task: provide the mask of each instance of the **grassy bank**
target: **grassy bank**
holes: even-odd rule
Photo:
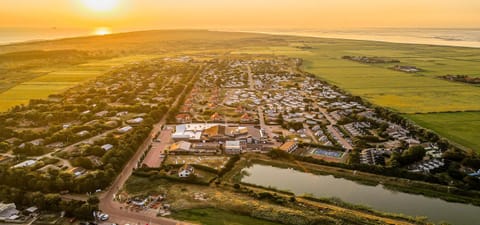
[[[260,225],[280,225],[280,224],[268,221],[256,219],[248,216],[240,215],[223,210],[212,208],[205,208],[201,209],[196,209],[184,210],[177,212],[173,214],[173,218],[183,221],[187,221],[204,225],[253,225],[251,224]]]
[[[444,185],[433,184],[419,181],[414,181],[401,178],[389,177],[368,173],[356,171],[334,167],[295,161],[284,161],[272,160],[267,157],[258,156],[254,158],[249,156],[249,160],[242,160],[241,163],[234,168],[229,175],[228,179],[235,183],[241,183],[242,174],[241,171],[245,167],[256,163],[266,165],[282,168],[292,168],[296,170],[319,175],[333,175],[334,177],[347,179],[356,182],[360,184],[374,186],[381,184],[387,189],[412,194],[417,194],[440,199],[451,202],[470,204],[480,206],[480,198],[473,196],[479,196],[479,192],[469,191],[462,191],[463,195],[455,194],[458,190],[453,187],[449,187]]]

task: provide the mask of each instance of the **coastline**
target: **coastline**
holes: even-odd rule
[[[385,35],[386,29],[377,29],[378,33],[364,34],[360,31],[353,31],[351,32],[343,30],[333,31],[324,30],[314,31],[297,31],[293,30],[289,31],[272,31],[250,30],[241,30],[219,29],[211,28],[206,30],[212,31],[227,32],[252,33],[260,34],[275,35],[318,38],[336,39],[362,41],[367,41],[388,43],[397,44],[413,44],[438,46],[455,47],[476,48],[480,48],[480,29],[478,30],[479,36],[479,41],[468,41],[460,38],[450,37],[443,37],[437,34],[432,33],[430,37],[417,37],[405,34],[412,31],[407,29],[406,30],[398,29],[397,30],[395,35]],[[92,36],[92,34],[84,30],[80,31],[76,31],[75,34],[70,34],[62,33],[50,35],[44,33],[31,38],[21,37],[16,40],[11,38],[3,40],[0,40],[0,46],[4,46],[34,42],[51,41],[68,38],[72,38]],[[130,31],[124,31],[112,33],[113,35],[118,34],[134,32],[141,32],[145,30],[134,30]],[[449,31],[460,30],[453,28],[443,29]],[[170,29],[153,29],[155,30],[172,30]],[[423,30],[419,29],[414,32],[419,32]],[[477,31],[473,29],[469,29],[468,31]],[[0,29],[0,34],[3,34],[2,29]],[[376,30],[368,30],[372,32]],[[428,31],[432,29],[427,29]]]
[[[216,30],[214,31],[235,32],[254,33],[272,35],[281,35],[285,36],[306,37],[317,38],[338,39],[346,40],[363,41],[367,41],[388,43],[397,44],[408,44],[427,45],[449,47],[480,48],[480,41],[476,42],[477,41],[452,40],[448,40],[444,38],[424,38],[414,37],[410,40],[405,36],[398,35],[398,36],[367,35],[342,34],[338,33],[338,34],[323,32],[311,33],[313,32],[305,32],[289,31],[285,32],[277,31],[264,31],[246,30],[242,31],[224,30]]]

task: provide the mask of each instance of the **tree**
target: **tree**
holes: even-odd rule
[[[94,166],[90,159],[89,159],[85,157],[78,157],[73,160],[72,161],[72,165],[77,167],[81,167],[87,169],[93,169],[94,167]]]
[[[74,210],[74,214],[77,218],[89,220],[93,219],[93,214],[92,214],[94,210],[98,207],[87,204],[84,204]]]
[[[461,163],[462,165],[475,169],[475,170],[480,169],[480,158],[466,157],[468,158],[464,158]]]
[[[283,115],[282,113],[279,113],[277,119],[279,124],[282,125],[284,124],[284,120]]]
[[[448,150],[443,153],[443,158],[450,160],[459,162],[463,160],[466,156],[466,154],[465,152],[461,150],[456,148],[453,148]]]
[[[458,162],[451,162],[449,166],[447,171],[450,177],[454,178],[452,179],[460,180],[464,178],[465,176],[465,174],[459,171],[459,170],[461,166]]]
[[[386,162],[386,164],[387,166],[395,168],[395,167],[399,167],[400,165],[399,160],[401,156],[398,152],[393,152],[390,157]]]
[[[8,143],[4,142],[0,142],[0,152],[4,152],[8,150],[10,146]]]
[[[425,149],[421,146],[415,146],[411,147],[402,153],[400,158],[398,160],[402,165],[406,165],[422,160],[426,153]]]
[[[349,164],[356,164],[360,163],[360,149],[354,149],[349,155],[347,162]]]
[[[87,201],[88,204],[91,205],[95,205],[99,204],[100,201],[99,200],[97,196],[90,196]]]
[[[57,211],[60,209],[60,202],[62,201],[61,197],[57,194],[46,194],[44,197],[45,202],[46,206],[47,204],[48,210]]]

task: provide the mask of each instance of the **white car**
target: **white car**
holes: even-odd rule
[[[109,219],[109,215],[107,214],[102,214],[104,213],[100,214],[99,213],[98,218],[102,221],[107,221]]]

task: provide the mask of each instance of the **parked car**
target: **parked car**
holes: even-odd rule
[[[109,219],[109,215],[108,214],[104,214],[102,213],[98,215],[98,218],[102,221],[107,221]]]

